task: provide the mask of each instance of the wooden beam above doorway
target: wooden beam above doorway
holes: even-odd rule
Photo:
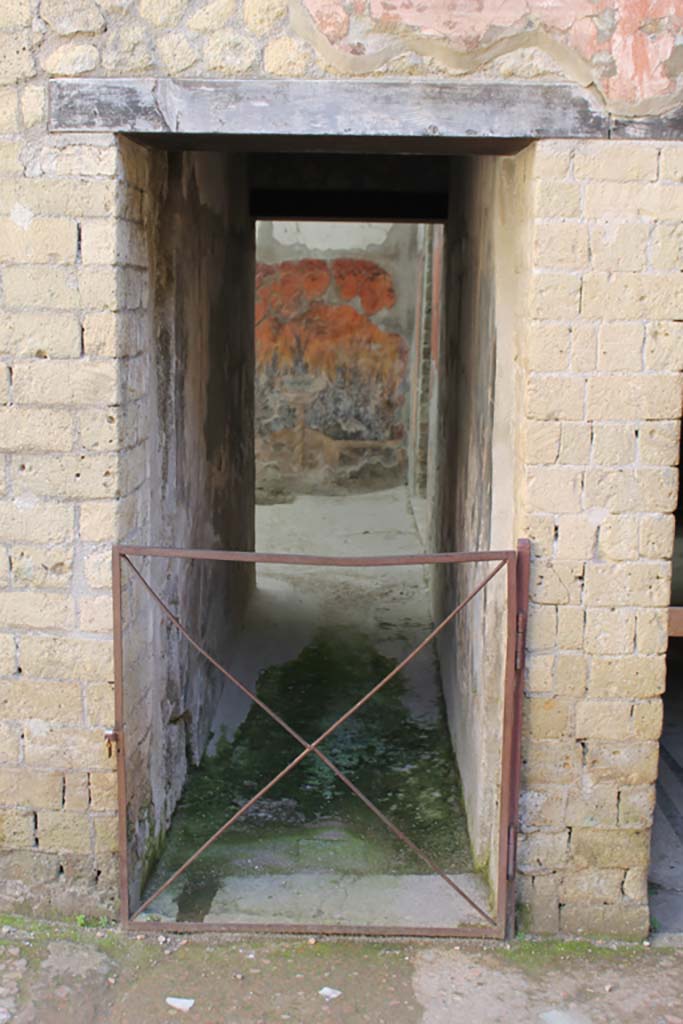
[[[161,135],[192,135],[319,138],[432,140],[469,139],[608,138],[610,129],[610,114],[593,103],[585,90],[566,84],[381,80],[178,80],[161,78],[53,79],[49,84],[49,125],[50,131],[107,132]]]
[[[673,606],[669,608],[668,625],[668,632],[670,637],[683,637],[683,607],[677,607]]]

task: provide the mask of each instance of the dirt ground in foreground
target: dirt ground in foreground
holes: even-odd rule
[[[333,1022],[387,1024],[472,1024],[506,1022],[556,1024],[683,1024],[683,949],[658,946],[519,940],[507,945],[444,941],[328,940],[202,936],[138,936],[107,928],[3,918],[0,934],[0,1024],[152,1024],[186,1020],[190,1024],[254,1024]],[[167,998],[195,1000],[187,1010],[168,1005]]]

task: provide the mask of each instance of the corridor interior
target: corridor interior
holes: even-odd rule
[[[257,551],[346,557],[419,555],[432,547],[430,501],[433,489],[437,371],[434,358],[433,262],[444,231],[439,225],[261,222],[257,223],[255,308],[256,471],[255,546]],[[434,863],[468,896],[489,911],[487,878],[475,866],[434,641],[323,742],[321,749],[379,810],[428,857],[423,860],[322,762],[310,755],[261,798],[146,909],[143,918],[211,923],[439,928],[483,923],[484,918],[431,868]],[[258,564],[243,626],[230,652],[229,670],[310,743],[392,670],[433,630],[432,569],[420,564],[368,568]],[[147,899],[232,813],[300,753],[298,743],[233,685],[224,680],[203,758],[190,772],[159,857],[142,895]]]

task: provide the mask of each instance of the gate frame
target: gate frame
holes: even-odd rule
[[[514,935],[515,889],[519,802],[521,778],[521,731],[526,631],[528,610],[530,561],[530,541],[520,538],[516,550],[441,553],[410,556],[342,557],[305,556],[243,552],[160,548],[130,545],[115,545],[112,549],[115,727],[104,734],[110,750],[116,748],[118,811],[120,921],[123,929],[143,932],[205,932],[346,935],[409,937],[504,939]],[[244,563],[362,567],[415,564],[420,565],[455,564],[496,561],[506,563],[506,641],[500,767],[498,855],[495,925],[465,925],[454,928],[307,924],[151,921],[140,921],[130,912],[128,882],[127,785],[125,756],[125,739],[121,563],[127,556],[156,557]]]

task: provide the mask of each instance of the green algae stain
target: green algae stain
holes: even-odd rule
[[[313,754],[309,754],[195,862],[171,889],[178,906],[178,919],[203,919],[223,878],[237,875],[326,871],[361,875],[414,873],[431,871]],[[430,719],[412,717],[404,699],[406,683],[399,673],[320,745],[321,751],[396,825],[443,869],[453,873],[473,870],[464,810],[443,704]],[[191,770],[157,865],[145,890],[150,894],[225,821],[303,750],[300,744],[254,704],[231,741],[221,737],[213,757],[205,756],[200,766]],[[364,635],[323,631],[293,660],[264,670],[257,680],[256,694],[308,742],[312,742],[395,667],[395,662],[378,652]]]

